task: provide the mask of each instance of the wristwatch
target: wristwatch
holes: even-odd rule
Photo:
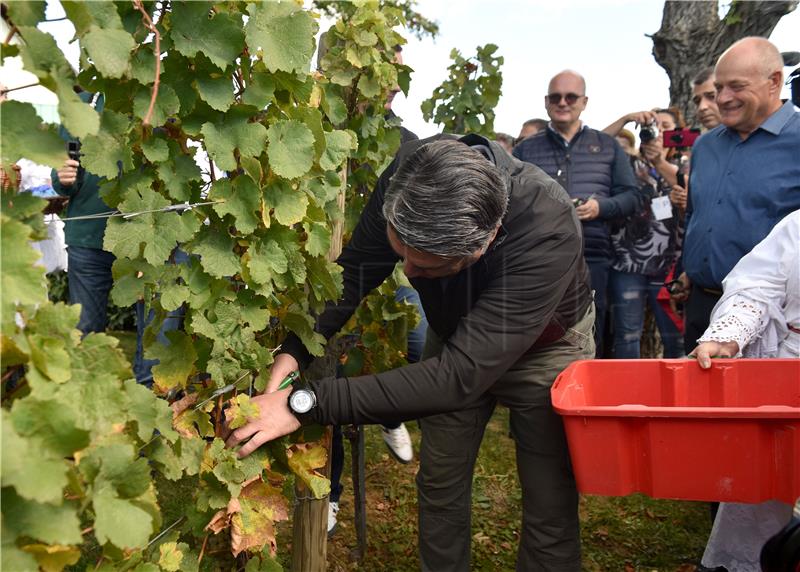
[[[312,415],[312,411],[317,405],[317,400],[314,391],[307,387],[295,387],[292,391],[288,400],[288,404],[291,411],[300,422],[305,425],[313,422]]]

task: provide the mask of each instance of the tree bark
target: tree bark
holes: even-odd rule
[[[652,36],[653,42],[653,54],[656,62],[664,68],[670,79],[670,105],[679,107],[690,122],[694,115],[691,102],[692,92],[691,79],[705,67],[714,65],[720,54],[736,41],[747,36],[769,36],[781,18],[795,9],[799,0],[764,1],[750,1],[734,0],[725,16],[719,17],[718,3],[705,0],[690,0],[686,1],[666,0],[664,7],[661,28]]]

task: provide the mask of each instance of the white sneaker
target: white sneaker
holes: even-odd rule
[[[330,502],[328,509],[328,516],[327,533],[329,536],[334,533],[337,525],[337,515],[339,511],[339,502]]]
[[[398,461],[404,464],[411,462],[413,459],[413,451],[410,436],[404,424],[401,423],[399,427],[395,429],[389,429],[382,427],[383,438],[389,450]]]

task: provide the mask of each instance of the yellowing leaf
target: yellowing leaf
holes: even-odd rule
[[[330,492],[330,481],[316,470],[325,466],[327,462],[327,450],[319,443],[300,443],[290,446],[287,451],[288,464],[293,473],[303,481],[311,491],[315,498],[322,498]]]

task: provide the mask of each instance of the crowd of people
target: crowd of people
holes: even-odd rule
[[[581,570],[577,492],[562,422],[551,407],[549,390],[557,375],[575,359],[639,357],[646,307],[653,313],[666,358],[696,355],[701,367],[710,367],[710,356],[800,356],[797,214],[800,207],[800,118],[791,101],[780,101],[783,63],[778,50],[764,38],[745,38],[732,46],[693,82],[695,118],[705,131],[693,145],[681,111],[669,107],[630,112],[599,131],[580,121],[588,102],[586,80],[576,71],[566,70],[551,78],[543,105],[548,118],[525,121],[518,138],[440,135],[420,141],[410,133],[389,167],[383,173],[339,262],[344,272],[344,298],[317,317],[317,328],[327,339],[338,332],[364,297],[400,263],[414,290],[397,296],[420,301],[428,330],[420,358],[406,367],[353,378],[314,380],[278,391],[280,382],[312,360],[301,341],[292,334],[284,341],[272,367],[266,393],[254,398],[262,415],[230,433],[226,443],[244,457],[263,444],[306,424],[383,424],[386,442],[403,462],[412,455],[404,421],[419,420],[422,436],[418,477],[420,562],[422,571],[467,571],[470,566],[470,513],[472,474],[484,428],[497,404],[509,408],[521,486],[523,515],[517,570]],[[84,333],[103,330],[114,255],[102,250],[104,219],[67,221],[70,299],[82,304],[80,328]],[[736,570],[757,570],[759,548],[773,528],[739,526],[769,510],[778,526],[789,517],[784,504],[753,510],[725,504],[717,514],[703,567]],[[97,179],[72,159],[53,174],[53,189],[70,197],[67,218],[108,211],[97,193]],[[152,377],[137,355],[137,379],[146,384]],[[730,542],[732,528],[753,542]],[[103,96],[84,95],[101,110]],[[631,122],[639,127],[639,146],[631,129]],[[148,321],[141,307],[140,328]]]

